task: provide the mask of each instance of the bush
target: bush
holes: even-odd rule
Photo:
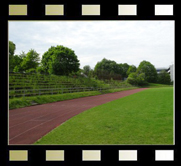
[[[167,73],[167,72],[163,70],[164,71],[161,71],[158,75],[158,81],[157,82],[161,84],[169,84],[167,85],[171,84],[171,81],[169,73]]]
[[[26,73],[36,73],[36,69],[35,68],[31,68],[27,70],[26,69]]]
[[[13,72],[19,72],[19,67],[16,65],[13,70]]]
[[[129,75],[127,79],[127,82],[133,85],[137,85],[137,78],[136,80],[137,74],[134,72],[130,74]]]
[[[45,71],[42,66],[38,66],[36,69],[37,74],[38,73],[42,73],[41,74],[45,73]]]
[[[139,73],[141,74],[134,72],[130,74],[129,75],[127,81],[129,83],[133,85],[144,86],[142,85],[146,85],[149,83],[146,81],[145,74],[143,73]]]
[[[145,75],[146,74],[142,73],[138,75],[136,79],[137,81],[137,85],[141,86],[149,84],[148,83],[146,80]]]

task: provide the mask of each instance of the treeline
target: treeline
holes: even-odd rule
[[[90,66],[86,66],[87,72],[85,72],[88,75],[92,76],[93,74],[93,77],[104,80],[111,79],[118,80],[122,80],[126,79],[129,84],[141,86],[146,85],[149,83],[172,84],[171,83],[170,74],[163,70],[158,74],[154,66],[154,65],[149,62],[144,60],[139,64],[138,68],[135,67],[137,66],[131,65],[126,64],[128,63],[120,64],[116,63],[115,61],[109,60],[108,60],[104,58],[103,60],[97,63],[94,69],[95,70],[91,70]],[[89,71],[91,72],[89,74],[88,70]],[[84,70],[85,71],[85,67]]]
[[[151,63],[147,61],[142,61],[139,65],[137,69],[136,66],[125,63],[117,63],[113,60],[103,59],[95,65],[95,68],[93,69],[88,65],[84,66],[83,69],[80,69],[80,64],[76,54],[72,49],[65,47],[61,45],[55,46],[57,47],[52,46],[42,55],[42,59],[40,61],[40,56],[34,49],[30,49],[28,53],[23,52],[18,55],[14,55],[16,46],[12,41],[9,41],[9,72],[17,72],[30,73],[34,72],[44,74],[64,75],[69,76],[80,76],[84,75],[86,77],[103,80],[119,80],[121,81],[127,79],[127,82],[131,84],[140,86],[145,85],[149,83],[154,83],[171,84],[170,75],[166,71],[162,71],[158,75],[155,67]]]
[[[22,72],[26,73],[35,72],[45,74],[66,75],[67,75],[78,72],[80,64],[78,59],[74,52],[74,51],[69,48],[60,45],[56,47],[53,46],[48,49],[43,55],[41,61],[40,60],[40,55],[33,49],[32,49],[27,53],[23,52],[19,55],[14,55],[15,49],[16,49],[16,45],[11,41],[9,41],[9,71],[12,72]]]

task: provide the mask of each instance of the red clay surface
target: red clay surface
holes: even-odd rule
[[[69,100],[46,104],[33,106],[22,108],[17,109],[9,110],[9,143],[10,145],[15,144],[32,144],[56,127],[60,125],[67,120],[80,113],[90,108],[121,98],[138,92],[147,89],[145,88],[138,88],[140,89],[136,89],[125,91],[112,93],[95,96],[93,96],[81,98]]]

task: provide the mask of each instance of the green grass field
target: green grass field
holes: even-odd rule
[[[88,144],[105,145],[110,144],[143,145],[147,144],[156,145],[160,145],[173,144],[173,87],[166,87],[164,88],[151,88],[134,94],[90,109],[70,119],[58,127],[36,142],[35,144],[69,144],[73,145]]]

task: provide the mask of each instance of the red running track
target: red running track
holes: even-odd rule
[[[112,93],[95,96],[93,96],[81,98],[69,100],[57,102],[45,104],[33,106],[10,110],[9,111],[9,143],[10,145],[15,144],[32,144],[45,135],[53,129],[72,117],[90,108],[121,98],[138,92],[146,89],[148,88],[138,88],[140,89],[136,89],[119,92]]]

